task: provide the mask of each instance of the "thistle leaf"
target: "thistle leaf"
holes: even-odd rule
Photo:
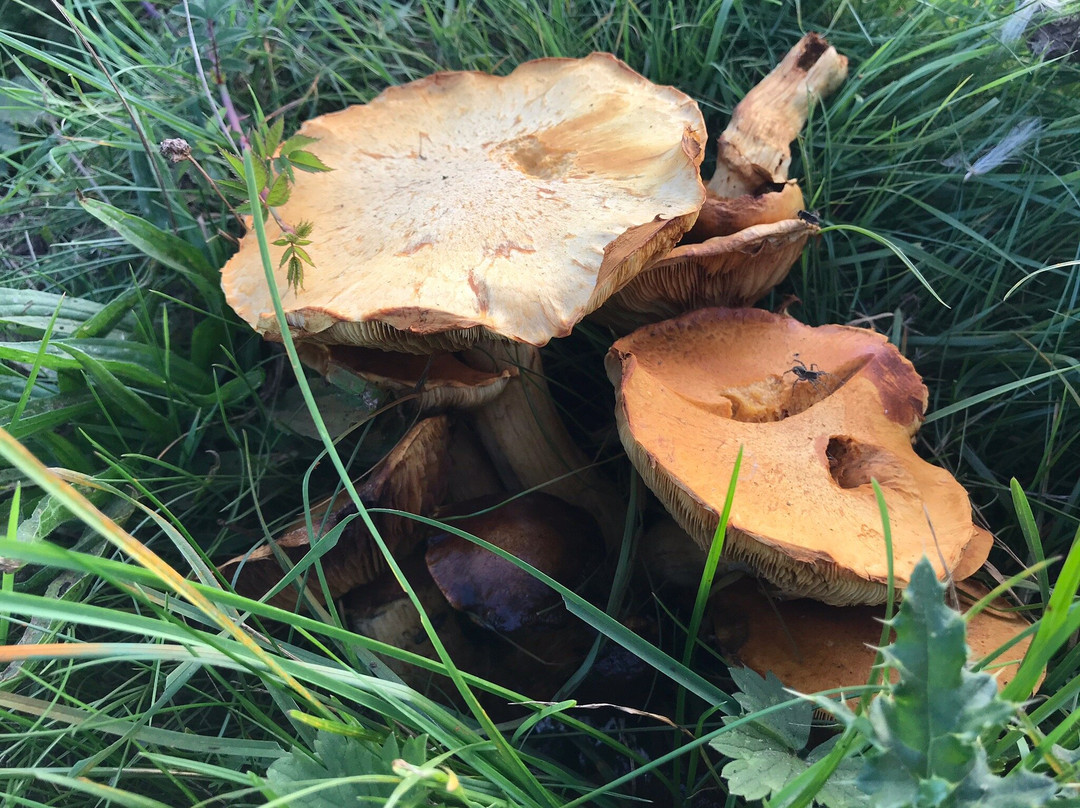
[[[882,650],[887,663],[899,671],[899,682],[888,686],[870,706],[869,721],[858,719],[846,710],[833,709],[835,717],[860,731],[873,746],[857,782],[861,790],[872,796],[876,808],[947,806],[951,808],[1021,808],[1049,803],[1058,789],[1051,777],[1018,769],[1003,777],[991,773],[981,738],[985,731],[1004,728],[1018,706],[999,697],[995,679],[988,674],[968,671],[964,620],[944,603],[945,585],[938,581],[932,566],[925,558],[914,569],[899,612],[892,622],[896,642]]]

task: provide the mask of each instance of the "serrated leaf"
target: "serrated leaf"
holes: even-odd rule
[[[218,179],[214,182],[220,189],[224,189],[237,196],[242,197],[247,197],[247,188],[246,183],[232,180]]]
[[[280,154],[287,156],[293,152],[302,149],[311,144],[316,143],[319,139],[300,134],[294,134],[281,145]]]
[[[299,169],[308,172],[324,172],[333,170],[312,153],[304,150],[297,150],[289,153],[288,157],[290,164]]]
[[[748,668],[733,668],[729,672],[741,691],[734,695],[747,713],[753,713],[787,702],[792,702],[787,708],[764,715],[754,722],[754,726],[780,740],[788,749],[796,751],[803,749],[808,741],[812,721],[813,707],[809,701],[795,700],[776,676],[769,671],[764,678]]]
[[[242,178],[245,176],[243,164],[242,160],[238,157],[230,152],[221,149],[221,154],[228,163],[232,171],[237,177]]]
[[[300,260],[309,265],[314,266],[313,262],[309,254],[298,244],[294,243],[292,246],[292,253]]]
[[[760,800],[769,798],[784,788],[831,748],[832,742],[825,743],[804,759],[800,756],[809,738],[813,707],[810,701],[794,701],[790,706],[761,716],[717,736],[710,744],[714,749],[733,760],[724,766],[722,773],[731,793],[749,800]],[[730,674],[741,690],[733,695],[750,715],[794,699],[771,672],[764,678],[749,669],[731,669]],[[855,788],[856,769],[854,762],[844,761],[825,786],[840,778],[831,788],[822,788],[814,799],[833,808],[850,808],[867,804],[866,797]],[[737,719],[730,717],[725,719],[728,723]]]
[[[868,756],[858,781],[861,789],[872,796],[876,808],[947,806],[951,808],[1017,808],[1045,804],[1057,790],[1051,778],[1019,769],[1002,778],[989,771],[981,737],[987,730],[1003,728],[1017,707],[999,696],[995,680],[988,674],[968,671],[964,621],[944,603],[945,585],[938,581],[929,561],[924,558],[914,569],[899,612],[893,620],[895,643],[883,650],[886,660],[900,672],[899,682],[890,685],[870,706],[869,721],[856,724],[849,712],[834,711],[848,726],[856,726],[876,748]]]
[[[284,204],[289,198],[291,191],[287,177],[283,175],[278,175],[274,181],[272,186],[266,196],[265,204],[271,207],[277,207]]]
[[[769,797],[807,768],[805,762],[789,752],[776,750],[761,750],[751,757],[736,759],[724,766],[722,773],[731,793],[749,800],[761,800]]]
[[[296,750],[274,762],[268,769],[266,778],[278,796],[286,796],[319,782],[342,778],[350,778],[349,782],[338,785],[331,785],[314,792],[290,798],[287,803],[292,808],[340,808],[357,805],[381,805],[393,792],[395,781],[379,782],[379,778],[393,775],[386,756],[398,757],[397,744],[392,734],[382,746],[367,741],[335,734],[322,730],[316,735],[314,759]],[[371,780],[358,782],[356,777],[370,774]]]
[[[268,128],[265,144],[265,155],[270,156],[277,152],[283,134],[284,122],[284,117],[279,116],[277,120]]]

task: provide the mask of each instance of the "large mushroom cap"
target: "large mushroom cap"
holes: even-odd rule
[[[443,73],[387,90],[369,103],[307,121],[300,133],[320,140],[314,150],[333,172],[298,175],[289,201],[277,210],[285,222],[314,221],[315,227],[303,289],[283,293],[287,317],[295,336],[336,343],[373,344],[418,352],[460,349],[490,334],[537,345],[568,332],[658,253],[666,252],[694,222],[705,195],[698,171],[705,140],[705,127],[695,101],[673,88],[654,85],[609,54],[594,54],[582,60],[543,59],[523,64],[506,78],[471,72]],[[223,285],[230,304],[253,326],[271,338],[278,331],[255,237],[250,233],[223,271]],[[278,270],[278,286],[286,290],[284,269]],[[280,235],[270,222],[270,241]],[[271,248],[276,265],[282,248]]]
[[[902,586],[923,554],[936,560],[939,574],[978,567],[989,547],[972,523],[968,494],[947,472],[920,459],[910,442],[923,418],[928,394],[912,365],[879,333],[841,326],[808,327],[788,317],[757,310],[704,309],[639,330],[615,343],[607,358],[609,374],[617,390],[616,416],[623,444],[639,472],[684,529],[703,546],[712,540],[740,446],[744,452],[725,551],[729,560],[747,563],[788,597],[806,596],[837,605],[882,602],[886,596],[887,554],[872,479],[882,486],[891,523],[896,581]],[[982,559],[973,558],[968,546],[982,549]]]

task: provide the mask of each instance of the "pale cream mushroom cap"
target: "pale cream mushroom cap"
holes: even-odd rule
[[[288,321],[295,337],[419,352],[461,349],[488,335],[541,345],[571,329],[658,254],[666,253],[694,222],[705,195],[698,173],[707,132],[695,101],[673,88],[654,85],[609,54],[594,54],[584,59],[543,59],[522,64],[506,78],[471,72],[441,73],[386,91],[369,103],[309,120],[299,132],[319,140],[312,148],[333,172],[297,175],[291,198],[277,212],[286,223],[315,222],[303,289],[287,291],[284,268],[276,272]],[[222,272],[227,300],[246,321],[271,339],[279,336],[254,234],[249,234]],[[281,235],[273,220],[267,223],[270,242]],[[284,248],[271,247],[276,265]]]

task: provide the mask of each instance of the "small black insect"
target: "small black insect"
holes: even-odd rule
[[[814,226],[820,226],[822,222],[821,214],[817,211],[803,210],[799,210],[797,213],[798,218],[803,221]]]
[[[801,381],[806,381],[816,386],[822,377],[830,375],[827,371],[820,370],[815,363],[811,363],[808,367],[799,357],[799,353],[793,354],[794,365],[783,374],[792,373],[796,378],[795,384]]]

